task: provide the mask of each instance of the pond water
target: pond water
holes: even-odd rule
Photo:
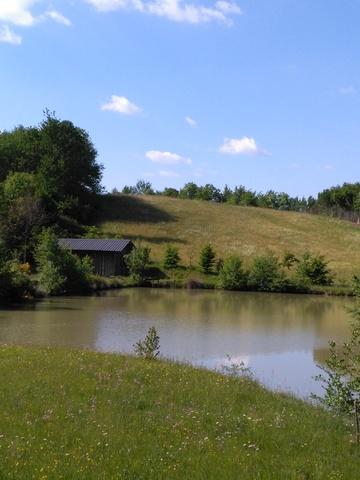
[[[320,393],[322,388],[313,378],[319,371],[317,365],[326,359],[329,339],[341,342],[348,337],[350,317],[346,309],[353,303],[350,299],[338,297],[206,291],[197,291],[154,289],[123,289],[89,297],[65,297],[48,299],[18,308],[0,310],[0,343],[6,344],[71,346],[109,352],[133,352],[133,343],[144,337],[149,327],[154,325],[159,332],[162,356],[211,368],[219,368],[232,362],[242,362],[250,368],[256,378],[272,389],[289,390],[298,396],[307,397],[311,392]]]

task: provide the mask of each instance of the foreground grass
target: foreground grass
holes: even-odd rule
[[[163,479],[358,479],[360,464],[360,455],[343,423],[319,409],[285,395],[270,393],[249,379],[236,379],[182,365],[83,351],[2,347],[0,351],[0,479],[31,479]]]
[[[141,198],[132,196],[109,196],[103,196],[103,206],[99,219],[99,226],[106,232],[137,240],[141,240],[151,247],[152,257],[158,261],[163,257],[166,243],[171,243],[179,247],[184,266],[197,264],[200,249],[206,243],[211,242],[219,256],[225,257],[231,254],[239,254],[248,266],[254,256],[261,254],[270,249],[281,257],[287,249],[300,256],[307,250],[315,254],[323,254],[330,262],[331,269],[336,273],[338,281],[347,280],[360,269],[360,228],[351,223],[323,216],[271,210],[252,207],[243,207],[190,200],[183,200],[157,196],[146,196]]]

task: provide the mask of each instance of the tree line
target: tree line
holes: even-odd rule
[[[294,197],[284,192],[277,192],[271,189],[264,193],[251,190],[242,185],[236,186],[232,189],[227,185],[222,189],[217,188],[213,184],[199,185],[193,182],[189,182],[179,189],[168,187],[161,191],[155,190],[150,182],[140,179],[134,186],[126,186],[119,192],[116,188],[112,190],[112,194],[149,195],[159,195],[176,198],[207,201],[237,205],[258,207],[279,210],[315,213],[320,213],[347,219],[353,221],[358,221],[360,214],[360,183],[346,183],[323,190],[316,197]]]
[[[256,256],[249,267],[245,267],[243,260],[239,255],[231,255],[225,258],[218,257],[211,244],[206,244],[200,251],[195,269],[206,275],[215,277],[212,285],[225,290],[247,290],[269,292],[310,292],[313,287],[328,286],[333,283],[334,276],[329,267],[329,262],[321,255],[315,255],[305,251],[301,256],[296,256],[287,250],[281,259],[272,252]],[[126,257],[129,272],[138,285],[146,284],[149,279],[148,269],[150,262],[150,248],[140,245]],[[179,249],[173,245],[167,245],[165,249],[161,263],[161,267],[167,272],[186,268],[181,265],[181,260]]]

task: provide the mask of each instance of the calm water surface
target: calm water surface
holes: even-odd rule
[[[54,298],[16,309],[0,310],[0,344],[55,345],[87,348],[109,352],[132,352],[134,343],[145,335],[149,327],[154,325],[160,334],[161,353],[165,356],[210,368],[218,368],[229,363],[228,355],[232,362],[244,362],[261,382],[273,389],[290,390],[301,397],[313,392],[320,393],[321,387],[311,378],[318,372],[316,364],[326,359],[329,338],[342,342],[348,336],[349,318],[347,308],[351,306],[351,300],[345,298],[295,295],[198,291],[142,289],[128,289],[108,292],[102,296]]]

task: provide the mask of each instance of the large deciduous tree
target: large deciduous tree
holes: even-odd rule
[[[38,191],[41,197],[45,199],[48,210],[61,214],[66,214],[78,220],[85,221],[97,195],[101,190],[102,167],[97,161],[97,153],[87,132],[68,121],[62,121],[47,111],[44,119],[38,127],[17,127],[13,131],[0,133],[0,182],[5,180],[11,172],[23,172],[36,174],[37,179]]]
[[[0,234],[8,250],[17,250],[22,261],[26,263],[31,240],[33,240],[33,235],[37,232],[39,228],[45,224],[47,218],[41,197],[39,193],[37,178],[35,174],[23,172],[16,172],[9,175],[1,185],[0,192]]]

